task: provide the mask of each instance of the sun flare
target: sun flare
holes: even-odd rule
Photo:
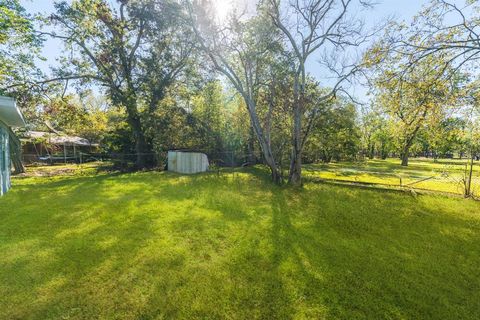
[[[215,11],[216,18],[220,23],[225,22],[225,21],[230,13],[232,12],[233,8],[233,0],[214,0],[213,3]]]

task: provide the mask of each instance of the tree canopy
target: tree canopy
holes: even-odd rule
[[[478,100],[479,19],[480,9],[476,1],[431,0],[411,21],[385,20],[379,28],[365,22],[376,5],[367,1],[343,0],[263,0],[255,2],[256,7],[244,11],[237,6],[219,20],[214,0],[87,0],[55,1],[54,12],[44,15],[34,15],[26,11],[17,0],[0,0],[0,92],[16,98],[28,121],[28,129],[42,130],[49,126],[66,133],[80,135],[100,144],[102,153],[130,155],[137,169],[163,166],[166,150],[187,149],[205,152],[219,165],[249,165],[261,163],[268,167],[274,182],[301,185],[303,163],[397,157],[406,165],[410,156],[448,157],[478,154]],[[63,45],[55,65],[48,70],[39,67],[43,43],[52,37]],[[362,85],[370,94],[361,101],[349,90]],[[323,76],[312,73],[312,64]]]

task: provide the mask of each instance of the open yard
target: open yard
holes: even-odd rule
[[[310,177],[323,179],[349,182],[368,183],[398,187],[402,182],[402,186],[410,188],[452,193],[459,194],[463,194],[463,183],[465,176],[465,164],[470,160],[466,159],[461,160],[455,159],[439,159],[436,163],[431,159],[411,159],[408,167],[400,166],[400,159],[374,160],[368,160],[361,162],[344,162],[324,164],[314,164],[306,166],[306,175]],[[472,181],[473,194],[480,195],[480,163],[475,160]]]
[[[182,176],[158,172],[96,175],[89,169],[73,176],[16,178],[13,190],[0,200],[0,319],[290,319],[480,319],[480,203],[476,201],[426,195],[414,197],[403,193],[360,189],[309,183],[302,190],[273,186],[258,168],[235,174]]]

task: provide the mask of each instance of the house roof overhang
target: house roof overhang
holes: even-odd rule
[[[18,108],[17,108],[15,100],[12,98],[0,96],[0,120],[8,126],[11,127],[25,127],[25,121],[22,114]]]

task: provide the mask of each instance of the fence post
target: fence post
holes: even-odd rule
[[[233,178],[235,178],[234,164],[233,161],[234,161],[233,156],[233,151],[231,151],[230,154],[231,165]]]
[[[474,160],[473,152],[471,152],[470,167],[467,179],[466,184],[465,196],[468,197],[472,196],[471,187],[472,182],[473,166],[473,158]]]

